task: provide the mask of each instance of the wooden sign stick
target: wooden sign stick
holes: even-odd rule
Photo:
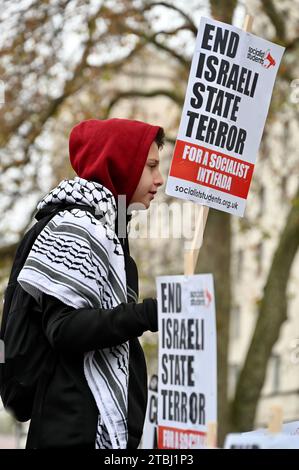
[[[205,206],[201,206],[201,210],[198,219],[196,223],[194,236],[191,245],[191,249],[184,249],[184,275],[193,275],[195,271],[198,259],[199,251],[202,245],[204,232],[209,211],[209,207]],[[252,27],[253,19],[252,15],[246,15],[244,22],[243,29],[245,31],[250,32]]]
[[[270,409],[270,418],[268,426],[268,432],[273,433],[277,433],[281,432],[282,425],[283,421],[283,414],[282,407],[278,405],[272,405]]]
[[[206,445],[207,448],[216,448],[217,446],[217,423],[215,422],[208,422],[207,425]]]
[[[184,275],[192,275],[194,274],[197,262],[199,251],[202,244],[205,227],[209,211],[209,208],[206,206],[200,206],[199,216],[196,222],[194,237],[193,238],[190,249],[185,249],[184,254]]]
[[[191,249],[185,249],[184,254],[184,275],[193,275],[196,267],[199,253],[199,251],[202,245],[204,232],[208,216],[209,211],[209,207],[205,206],[201,206],[199,217],[196,223],[194,236],[191,245]],[[207,425],[207,430],[206,443],[207,447],[212,448],[217,446],[217,423],[209,422]],[[243,27],[244,31],[250,32],[252,27],[253,19],[252,15],[246,15]],[[270,429],[270,423],[269,426]]]

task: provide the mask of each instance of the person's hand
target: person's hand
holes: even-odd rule
[[[153,332],[157,332],[158,330],[158,310],[157,299],[151,298],[147,298],[149,299],[144,299],[143,304],[144,302],[147,317],[148,319],[149,330]]]

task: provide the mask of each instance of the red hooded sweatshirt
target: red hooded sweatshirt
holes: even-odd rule
[[[103,184],[108,189],[117,197],[117,195],[126,195],[127,206],[128,206],[141,178],[151,144],[155,139],[160,127],[135,120],[113,118],[106,120],[100,120],[92,119],[81,122],[72,129],[69,140],[69,149],[71,165],[79,177]]]

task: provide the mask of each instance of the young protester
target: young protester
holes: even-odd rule
[[[72,129],[69,141],[70,162],[77,175],[74,179],[64,180],[40,201],[36,216],[38,220],[53,210],[61,209],[48,223],[38,236],[18,277],[18,282],[35,300],[35,316],[41,319],[41,326],[49,344],[49,355],[46,368],[39,381],[35,397],[26,448],[72,448],[123,449],[137,448],[141,438],[147,402],[147,376],[145,358],[138,339],[145,331],[157,332],[157,300],[149,297],[138,304],[138,274],[136,264],[130,255],[127,226],[132,216],[120,213],[118,206],[119,195],[126,200],[125,210],[132,206],[147,209],[163,181],[159,168],[159,150],[163,144],[164,133],[162,128],[138,121],[124,119],[92,120],[80,122]],[[118,236],[117,230],[121,216],[125,221],[125,232]]]

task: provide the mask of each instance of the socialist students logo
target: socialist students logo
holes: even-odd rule
[[[252,61],[259,63],[265,68],[268,69],[276,65],[276,61],[272,55],[269,48],[267,51],[261,49],[255,48],[253,48],[249,46],[247,54],[247,58]]]
[[[266,54],[266,55],[262,65],[263,65],[263,67],[267,68],[267,69],[271,67],[276,65],[276,61],[275,60],[272,56],[269,49],[268,51],[267,49]]]

